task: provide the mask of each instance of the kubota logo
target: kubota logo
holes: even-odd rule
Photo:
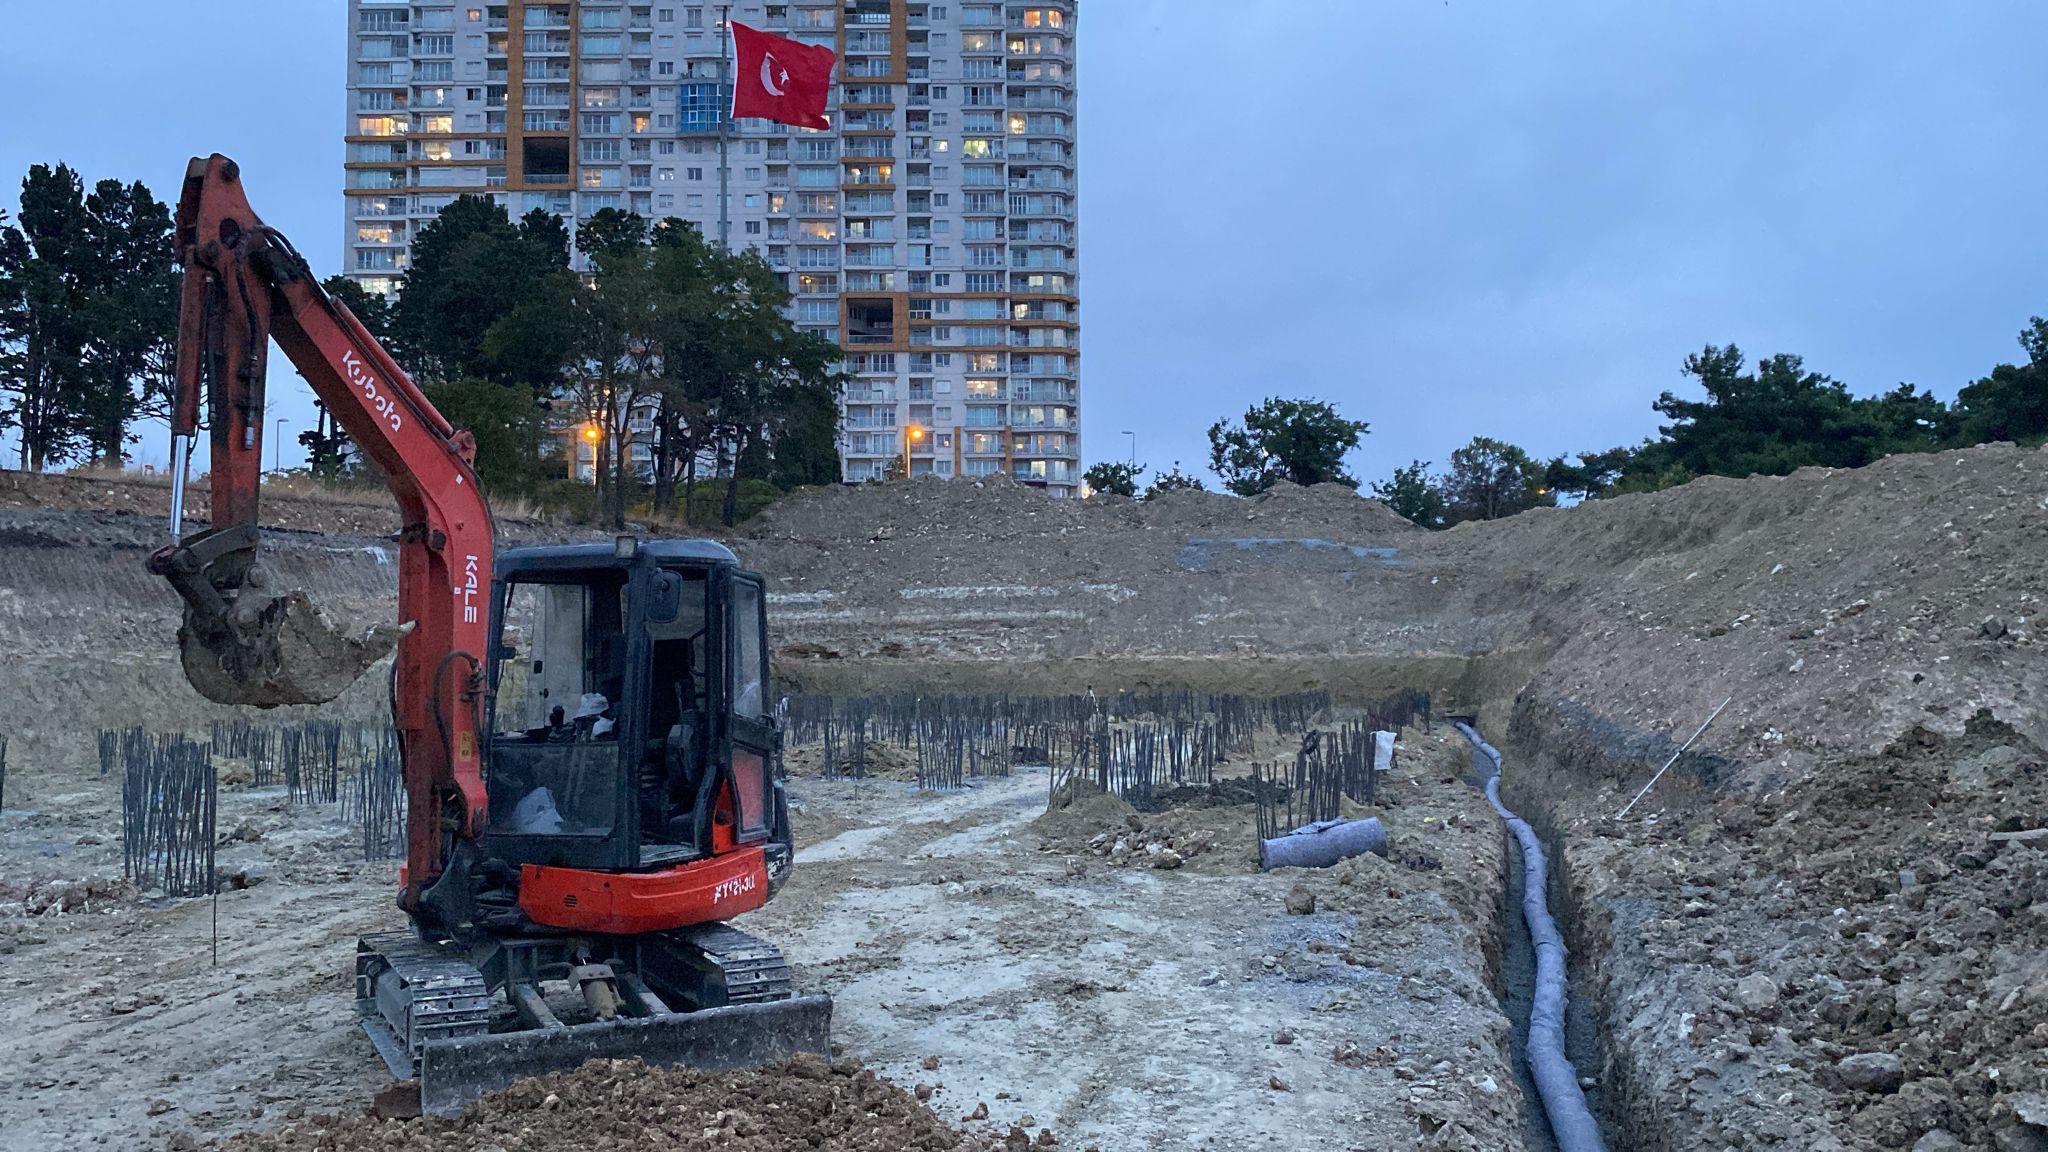
[[[731,896],[735,896],[754,891],[756,884],[755,878],[751,873],[746,876],[720,882],[715,886],[713,896],[714,903],[720,902]]]
[[[349,381],[361,391],[372,409],[388,422],[392,431],[397,433],[402,427],[402,418],[394,401],[382,393],[378,380],[371,374],[352,350],[345,349],[342,360]]]

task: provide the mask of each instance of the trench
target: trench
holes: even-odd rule
[[[1530,872],[1515,834],[1504,825],[1501,832],[1507,843],[1507,881],[1503,890],[1502,921],[1505,933],[1495,991],[1510,1025],[1510,1065],[1527,1104],[1523,1111],[1523,1146],[1533,1152],[1554,1152],[1587,1145],[1582,1135],[1573,1145],[1560,1144],[1529,1059],[1531,1015],[1536,1002],[1538,955],[1524,903]],[[1586,1106],[1607,1149],[1631,1148],[1631,1144],[1618,1139],[1601,1071],[1609,1065],[1592,990],[1595,964],[1574,946],[1567,962],[1563,1025],[1563,1052],[1577,1076]],[[1546,810],[1523,799],[1523,806],[1512,809],[1536,832],[1547,860],[1545,899],[1566,941],[1578,941],[1563,842]],[[1475,745],[1470,782],[1482,787],[1493,767]]]
[[[1636,1147],[1621,1136],[1612,1109],[1613,1095],[1602,1071],[1608,1067],[1608,1049],[1594,995],[1597,958],[1581,950],[1577,903],[1570,898],[1568,863],[1563,841],[1543,809],[1515,808],[1539,832],[1551,868],[1546,896],[1572,952],[1568,968],[1565,1020],[1565,1054],[1579,1074],[1586,1101],[1611,1149]],[[1511,1053],[1518,1083],[1532,1103],[1537,1099],[1526,1059],[1529,1015],[1533,994],[1536,959],[1522,905],[1527,870],[1510,836],[1508,884],[1504,893],[1508,947],[1504,950],[1500,994],[1511,1025]],[[1533,1152],[1556,1152],[1558,1146],[1540,1105],[1525,1112],[1525,1146]]]

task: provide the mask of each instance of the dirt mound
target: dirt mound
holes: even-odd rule
[[[1087,780],[1075,779],[1063,783],[1055,804],[1028,826],[1030,830],[1058,848],[1068,850],[1084,845],[1095,836],[1125,828],[1127,819],[1136,812],[1128,803]]]
[[[1381,504],[1341,485],[1281,486],[1249,500],[1212,492],[1174,492],[1149,501],[1106,496],[1083,501],[1054,499],[1037,489],[1000,477],[968,482],[927,480],[810,489],[771,506],[742,529],[745,538],[866,541],[933,537],[990,542],[1063,535],[1078,530],[1089,533],[1161,530],[1233,531],[1252,525],[1267,535],[1365,537],[1416,535],[1422,531]]]
[[[720,1073],[648,1066],[637,1061],[594,1061],[575,1072],[518,1081],[505,1091],[487,1095],[454,1119],[382,1120],[371,1117],[319,1118],[269,1134],[237,1136],[210,1147],[239,1152],[383,1152],[395,1148],[475,1152],[494,1147],[509,1152],[559,1152],[596,1148],[626,1152],[874,1152],[1002,1148],[1002,1142],[953,1130],[909,1093],[849,1061],[829,1065],[813,1056],[771,1069]]]
[[[897,745],[880,740],[871,740],[865,744],[859,773],[863,778],[899,781],[910,781],[917,779],[917,766],[913,753]],[[825,751],[822,743],[789,747],[784,754],[785,767],[790,774],[796,776],[825,776]],[[837,777],[853,777],[857,766],[850,758],[850,750],[842,746],[832,766],[832,774]]]

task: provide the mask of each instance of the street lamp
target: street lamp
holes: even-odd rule
[[[905,432],[904,459],[904,475],[907,480],[912,476],[912,458],[913,446],[924,442],[928,432],[923,426],[912,424],[906,427]]]
[[[1135,447],[1136,441],[1135,432],[1130,430],[1125,430],[1122,434],[1130,437],[1129,453],[1128,462],[1135,467],[1136,454]]]
[[[285,470],[283,466],[281,446],[281,435],[283,426],[287,423],[287,418],[280,418],[274,420],[273,455],[273,469],[281,475]]]

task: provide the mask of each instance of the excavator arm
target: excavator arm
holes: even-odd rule
[[[441,873],[457,842],[481,835],[487,807],[479,765],[494,526],[473,472],[474,440],[451,426],[347,308],[326,294],[286,238],[262,223],[249,206],[235,162],[217,153],[189,165],[176,218],[176,246],[184,270],[173,421],[171,543],[151,557],[151,570],[167,578],[186,603],[179,639],[186,676],[202,694],[217,702],[265,707],[326,702],[395,648],[391,688],[393,721],[401,740],[409,805],[407,886],[400,904],[417,912],[422,891]],[[337,625],[297,590],[283,590],[260,548],[257,524],[267,348],[274,339],[365,456],[385,477],[403,517],[398,540],[399,608],[396,625]],[[183,531],[185,478],[204,400],[210,439],[210,528],[187,537]]]

